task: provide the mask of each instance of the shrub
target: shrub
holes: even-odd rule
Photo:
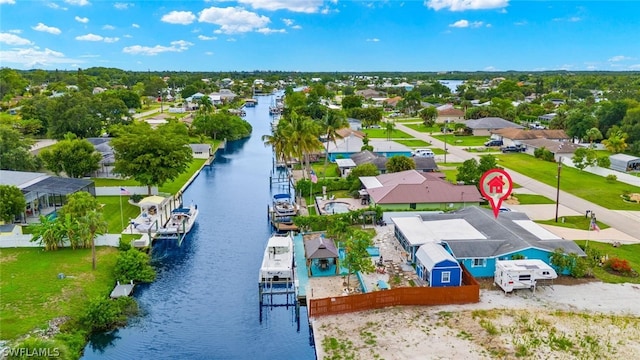
[[[82,317],[80,322],[92,332],[111,330],[119,326],[126,325],[127,320],[127,316],[133,315],[137,313],[137,304],[133,298],[127,297],[122,297],[114,300],[107,298],[98,297],[90,301],[88,305],[85,313]]]
[[[628,261],[624,259],[616,258],[610,258],[610,259],[606,261],[604,265],[605,269],[606,269],[621,273],[630,273],[632,270],[630,265]]]
[[[130,196],[130,198],[134,203],[138,203],[144,196],[140,194],[134,194]]]
[[[617,181],[617,176],[613,174],[610,174],[606,176],[606,181],[612,183]]]
[[[118,248],[119,250],[124,252],[130,250],[132,246],[131,247],[131,242],[127,240],[125,240],[121,237],[120,236]]]
[[[115,276],[117,281],[126,282],[132,281],[137,282],[151,282],[155,280],[156,273],[153,267],[149,263],[149,257],[147,254],[135,249],[131,249],[120,253],[119,254],[116,262],[115,271]]]

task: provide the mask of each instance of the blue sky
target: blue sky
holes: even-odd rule
[[[501,71],[583,70],[640,71],[640,1],[436,0],[394,1],[321,0],[117,1],[93,0],[0,0],[0,66],[21,69],[73,69],[99,66],[141,71],[241,71],[264,70],[303,71]]]

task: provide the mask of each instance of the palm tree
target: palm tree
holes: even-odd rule
[[[326,170],[328,162],[328,147],[330,142],[332,142],[337,146],[336,139],[344,138],[336,131],[349,125],[345,118],[341,116],[337,113],[328,109],[327,108],[327,113],[324,119],[323,125],[325,129],[326,138],[325,157],[324,170],[323,175],[323,179],[326,178]]]
[[[288,166],[288,162],[291,156],[291,155],[287,150],[287,139],[284,133],[284,129],[287,123],[281,121],[278,125],[273,131],[271,135],[263,135],[261,139],[264,142],[265,146],[271,146],[274,152],[276,162],[280,161],[284,161],[285,165]]]
[[[96,268],[96,259],[95,238],[97,234],[102,234],[107,231],[107,223],[104,219],[102,212],[101,212],[96,209],[94,209],[81,218],[80,225],[83,233],[86,234],[85,240],[85,244],[89,241],[91,242],[92,254],[92,269],[95,270]]]
[[[620,153],[624,151],[628,146],[626,142],[627,134],[619,130],[611,133],[608,139],[602,141],[602,142],[608,150],[614,153]]]
[[[318,138],[321,129],[313,120],[305,116],[299,116],[294,110],[289,114],[288,121],[283,129],[283,133],[287,140],[286,151],[295,155],[300,161],[304,163],[308,174],[310,174],[309,154],[312,152],[322,148],[322,144]]]
[[[395,123],[391,121],[386,121],[385,123],[385,127],[387,138],[387,140],[391,140],[391,137],[393,132],[395,128]]]
[[[596,127],[590,128],[592,129],[587,130],[585,134],[587,139],[588,139],[590,144],[589,148],[593,148],[593,141],[597,140],[601,140],[603,138],[602,134],[598,128]]]

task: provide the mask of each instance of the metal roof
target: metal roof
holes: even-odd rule
[[[44,193],[66,195],[80,191],[87,190],[95,184],[92,180],[71,178],[67,178],[51,176],[44,179],[34,184],[22,189],[23,193],[36,192],[41,194]]]
[[[453,264],[458,265],[457,260],[448,252],[444,249],[442,245],[435,243],[426,243],[421,245],[415,255],[417,260],[422,264],[423,264],[428,271],[432,271],[437,265],[447,261],[453,262]]]

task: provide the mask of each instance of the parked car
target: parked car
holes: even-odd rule
[[[422,157],[431,158],[435,157],[435,153],[430,149],[417,149],[412,152],[412,156],[415,157]]]
[[[525,150],[525,148],[521,146],[517,145],[513,145],[509,146],[505,146],[501,148],[502,153],[517,152],[524,152]]]
[[[503,145],[503,141],[502,140],[498,140],[492,139],[484,143],[484,146],[488,147],[497,146],[501,146]]]

